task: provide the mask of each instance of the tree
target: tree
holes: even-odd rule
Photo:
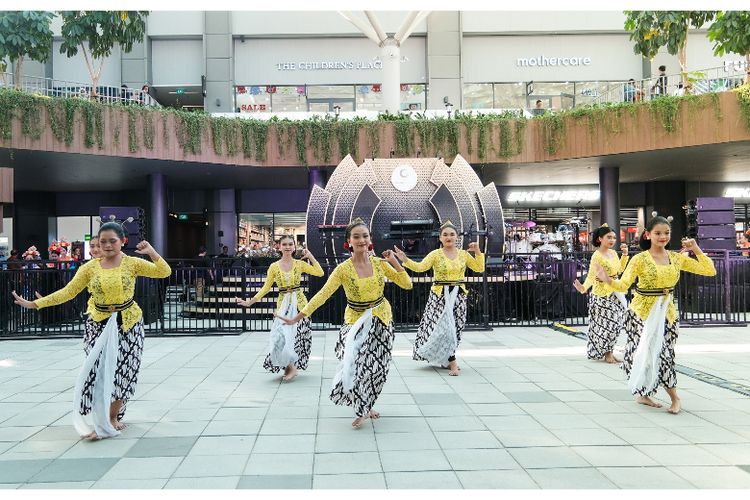
[[[746,84],[750,83],[750,12],[746,11],[727,11],[718,13],[715,20],[709,28],[708,37],[714,44],[714,55],[723,56],[728,53],[736,53],[745,57],[745,69],[746,73],[745,80]]]
[[[661,47],[666,47],[669,54],[677,55],[683,83],[687,84],[688,79],[686,46],[689,27],[698,28],[713,19],[716,13],[715,11],[623,11],[626,15],[625,29],[631,32],[630,40],[635,42],[634,52],[648,59],[653,59]],[[689,94],[689,86],[686,84],[685,91]]]
[[[21,86],[21,69],[25,58],[42,62],[46,62],[51,54],[52,41],[53,35],[50,25],[54,13],[41,11],[5,11],[0,13],[0,60],[3,60],[1,65],[6,68],[4,60],[6,57],[14,67],[14,74],[15,86],[18,90]]]
[[[142,41],[146,30],[145,19],[148,15],[148,11],[59,11],[63,21],[61,32],[63,40],[59,51],[70,57],[76,55],[80,47],[83,54],[92,82],[92,97],[96,96],[98,83],[104,63],[104,59],[110,55],[115,44],[119,44],[122,50],[127,53],[132,50],[134,43]],[[98,70],[94,68],[95,59],[100,59]]]

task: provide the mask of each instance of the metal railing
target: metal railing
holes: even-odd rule
[[[85,99],[92,99],[91,84],[73,82],[50,78],[28,76],[24,75],[20,77],[20,84],[17,88],[15,74],[6,72],[0,74],[0,87],[19,90],[39,96],[50,97],[71,97]],[[96,87],[96,101],[110,104],[134,104],[155,107],[162,107],[150,94],[139,89],[101,85]]]
[[[269,331],[278,294],[274,289],[251,308],[242,308],[235,303],[234,297],[250,298],[262,287],[271,259],[218,258],[169,260],[172,270],[171,277],[162,280],[138,278],[135,299],[143,311],[145,328],[149,335],[187,334],[192,335],[235,334],[245,331]],[[468,305],[467,329],[482,329],[505,326],[547,326],[558,322],[573,326],[586,324],[588,320],[588,295],[581,295],[571,286],[574,279],[584,280],[588,269],[591,252],[562,254],[507,254],[489,257],[485,274],[467,273]],[[15,290],[30,300],[36,292],[46,295],[64,286],[73,276],[79,264],[67,262],[17,261],[4,263],[5,269],[0,269],[0,339],[7,338],[82,335],[89,295],[85,291],[68,303],[39,311],[22,309],[12,303],[11,290]],[[710,255],[717,267],[717,277],[706,277],[683,273],[675,294],[683,324],[697,326],[720,324],[740,325],[747,323],[750,306],[750,259],[739,252],[720,251]],[[404,290],[392,284],[385,286],[385,297],[391,302],[396,328],[400,330],[416,330],[422,316],[432,282],[431,273],[410,273],[414,284],[413,290]],[[343,289],[339,289],[312,317],[315,329],[336,329],[342,323],[346,301]],[[325,273],[324,277],[303,277],[303,289],[308,298],[320,290],[337,263],[331,261],[322,263]]]
[[[667,84],[662,83],[661,76],[657,75],[650,78],[631,81],[613,82],[603,83],[593,89],[587,89],[586,95],[576,98],[576,106],[594,104],[633,102],[652,99],[665,95],[683,95],[685,87],[689,87],[690,94],[695,95],[714,92],[722,92],[730,90],[743,84],[746,76],[746,69],[744,65],[732,64],[727,64],[723,66],[705,69],[688,73],[688,81],[684,83],[681,72],[664,75]]]

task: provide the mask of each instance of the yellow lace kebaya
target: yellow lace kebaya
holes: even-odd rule
[[[34,301],[39,309],[61,304],[72,299],[87,287],[92,299],[88,303],[88,312],[94,321],[100,322],[109,318],[112,313],[98,311],[92,304],[108,305],[113,304],[123,304],[133,298],[135,289],[136,277],[141,276],[155,278],[165,278],[171,275],[171,268],[162,257],[154,263],[137,257],[123,256],[121,263],[118,267],[107,269],[101,267],[99,259],[95,259],[81,266],[72,279],[65,287],[49,295]],[[142,316],[142,311],[136,302],[121,312],[123,331],[128,331],[137,323]]]
[[[369,256],[374,275],[363,279],[358,276],[351,259],[348,259],[334,269],[324,286],[309,302],[301,311],[305,316],[309,316],[324,303],[342,285],[348,301],[356,302],[372,302],[383,296],[385,282],[383,277],[386,277],[400,287],[404,289],[412,289],[412,282],[406,271],[397,272],[388,262],[380,258]],[[379,318],[387,326],[392,320],[392,311],[388,300],[384,300],[373,309],[373,315]],[[356,311],[347,305],[344,319],[346,324],[354,324],[364,311]]]
[[[610,285],[615,291],[626,292],[638,277],[638,288],[651,290],[673,288],[679,280],[680,271],[684,271],[705,276],[716,276],[716,271],[712,260],[703,254],[698,255],[696,260],[683,253],[668,251],[669,264],[660,265],[655,262],[649,251],[643,251],[632,258],[628,266],[619,280],[613,280]],[[659,297],[655,296],[645,296],[635,292],[629,307],[636,312],[640,319],[646,320],[653,306]],[[677,311],[673,301],[668,305],[667,316],[667,321],[671,325],[677,320]]]
[[[312,265],[304,261],[295,259],[291,271],[287,273],[282,271],[278,261],[274,262],[269,266],[266,279],[262,288],[257,292],[253,298],[257,301],[265,296],[275,283],[281,289],[286,288],[299,287],[301,284],[301,274],[304,273],[315,276],[323,276],[324,272],[321,266],[317,261]],[[298,310],[301,310],[307,304],[307,300],[301,289],[296,289]],[[280,306],[285,294],[280,292],[277,301],[277,308]]]
[[[615,291],[612,287],[607,284],[596,279],[595,264],[598,264],[605,269],[608,275],[615,278],[626,269],[627,264],[629,260],[629,256],[623,255],[619,258],[605,258],[600,251],[595,251],[592,256],[587,277],[582,286],[587,290],[593,286],[592,294],[601,297],[606,297]],[[616,257],[616,252],[610,250],[610,253]]]
[[[408,258],[402,265],[406,268],[418,272],[424,272],[433,268],[434,278],[435,281],[459,281],[464,280],[467,267],[476,272],[484,272],[485,262],[484,254],[479,254],[475,257],[465,250],[459,249],[456,259],[449,259],[441,247],[429,253],[421,262],[416,262]],[[436,285],[431,286],[431,290],[439,296],[443,293],[443,285]],[[464,293],[468,293],[465,284],[460,284],[461,288]]]

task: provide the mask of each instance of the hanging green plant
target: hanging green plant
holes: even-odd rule
[[[432,139],[435,149],[435,156],[448,156],[445,147],[446,139],[448,135],[448,119],[444,118],[437,118],[430,121],[432,132]]]
[[[309,122],[298,122],[294,125],[296,152],[296,157],[298,162],[303,165],[308,165],[307,158],[307,145],[306,143],[307,133],[309,126]]]
[[[263,120],[252,120],[253,138],[255,150],[255,160],[260,161],[265,161],[267,158],[267,151],[268,123]]]
[[[460,140],[459,122],[454,119],[448,119],[447,124],[448,155],[452,157],[459,153],[459,138]]]
[[[466,152],[469,155],[471,155],[473,151],[473,139],[474,141],[473,133],[476,123],[481,120],[475,117],[470,114],[466,113],[461,113],[457,110],[455,114],[455,119],[464,127],[466,140],[465,142]]]
[[[672,133],[677,130],[679,126],[680,105],[682,98],[678,96],[668,96],[664,95],[656,98],[647,102],[647,106],[651,114],[653,123],[659,122],[666,132]]]
[[[112,135],[113,141],[115,148],[119,148],[120,143],[121,123],[121,114],[118,107],[109,107],[109,122],[112,129]]]
[[[177,123],[177,134],[178,142],[184,154],[189,154],[199,155],[202,151],[202,140],[204,123],[206,119],[204,114],[199,112],[187,112],[182,111],[174,113]]]
[[[483,117],[477,120],[477,145],[478,157],[481,162],[487,159],[487,150],[492,122],[489,118]]]
[[[137,129],[138,131],[138,109],[133,106],[126,106],[125,109],[127,113],[128,121],[128,148],[131,153],[139,151],[139,143]]]
[[[230,156],[235,156],[239,149],[241,138],[241,132],[240,123],[241,119],[237,118],[227,120],[224,134],[227,154]]]
[[[407,157],[413,155],[413,132],[411,122],[407,119],[394,121],[394,137],[396,145],[395,152],[398,157]]]
[[[543,145],[544,149],[548,154],[552,155],[556,154],[563,143],[565,139],[566,131],[564,114],[560,113],[546,113],[545,115],[536,118],[541,124],[541,129]]]
[[[365,124],[366,135],[367,137],[367,149],[368,147],[367,155],[371,157],[375,157],[380,155],[380,127],[378,121],[370,121]]]
[[[359,138],[359,134],[361,122],[360,120],[355,119],[353,120],[341,120],[335,122],[335,131],[337,139],[339,152],[339,156],[343,158],[347,155],[351,155],[355,160],[358,156]]]
[[[520,118],[515,121],[515,128],[516,150],[516,154],[522,154],[524,150],[525,142],[525,133],[527,122],[526,118]]]
[[[515,153],[512,134],[511,123],[509,119],[505,118],[501,118],[498,123],[499,127],[499,146],[498,153],[501,158],[508,158],[514,155]]]
[[[225,118],[215,118],[210,121],[211,129],[211,134],[214,152],[218,155],[222,155],[223,152],[222,145],[224,138],[225,121],[228,120]]]
[[[151,151],[154,149],[155,139],[155,130],[154,119],[155,113],[148,110],[141,109],[139,114],[140,114],[143,125],[142,129],[143,143],[146,148]]]
[[[270,120],[274,127],[277,139],[277,149],[280,157],[284,157],[286,153],[289,149],[294,139],[293,130],[294,126],[292,121],[288,119],[281,119],[281,120],[274,116]]]
[[[12,139],[12,132],[14,113],[14,100],[19,92],[9,91],[7,90],[0,93],[0,137],[4,140],[8,140]]]
[[[431,144],[432,128],[428,120],[421,116],[414,120],[414,125],[417,131],[420,143],[420,148],[423,156],[434,156],[432,153],[432,142]]]
[[[50,99],[46,100],[48,114],[53,135],[58,141],[63,142],[68,146],[73,143],[75,128],[75,110],[82,101],[78,99],[66,98],[68,99]]]
[[[163,145],[165,149],[169,149],[170,140],[169,139],[170,136],[168,126],[168,121],[169,113],[166,111],[161,111],[160,113],[162,128],[162,137]]]
[[[241,140],[243,154],[244,158],[252,158],[253,154],[253,130],[251,121],[243,119],[240,124]]]
[[[733,90],[737,93],[738,103],[740,108],[740,112],[743,118],[744,125],[747,131],[750,132],[750,84],[745,84]]]
[[[38,140],[41,136],[43,124],[41,117],[41,107],[35,97],[27,93],[17,92],[17,105],[21,113],[22,131],[23,135],[30,137],[34,140]]]

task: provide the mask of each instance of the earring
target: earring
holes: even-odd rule
[[[374,246],[371,242],[368,246],[368,250],[371,251],[374,249]]]
[[[350,251],[351,248],[348,242],[344,242],[343,245],[344,250],[349,251]]]

